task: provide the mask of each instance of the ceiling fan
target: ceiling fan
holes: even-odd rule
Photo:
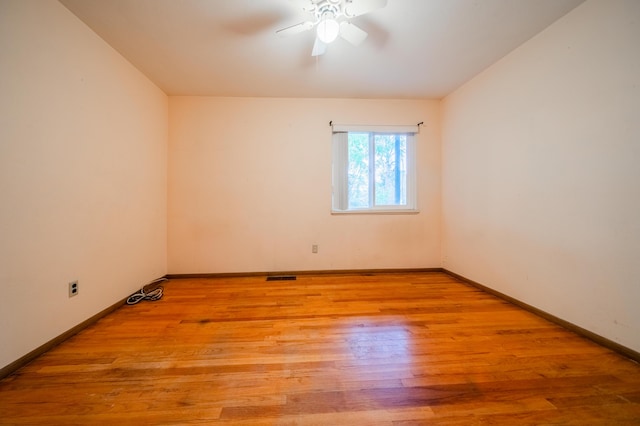
[[[350,22],[350,19],[387,6],[387,0],[291,0],[296,3],[306,12],[314,14],[314,20],[305,21],[286,28],[281,29],[275,32],[281,36],[289,36],[316,28],[316,37],[311,56],[323,55],[326,51],[327,45],[331,43],[339,36],[353,45],[358,46],[365,40],[368,34],[363,30]]]

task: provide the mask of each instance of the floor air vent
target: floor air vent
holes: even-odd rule
[[[281,275],[279,276],[268,276],[266,279],[266,281],[278,281],[291,280],[295,280],[298,278],[294,275]]]

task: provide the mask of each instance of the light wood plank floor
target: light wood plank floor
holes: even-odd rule
[[[0,382],[0,424],[72,424],[379,425],[471,425],[482,424],[527,425],[640,425],[640,365],[514,306],[441,273],[338,276],[299,276],[297,281],[266,282],[264,277],[174,280],[166,284],[163,300],[123,307]]]

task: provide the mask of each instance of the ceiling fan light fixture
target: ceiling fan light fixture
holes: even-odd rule
[[[316,33],[312,56],[319,56],[325,53],[328,45],[335,41],[339,36],[344,40],[354,46],[360,45],[367,37],[367,32],[350,22],[351,18],[363,15],[386,6],[389,0],[290,0],[297,2],[305,12],[312,12],[314,16],[314,21],[308,20],[276,31],[277,35],[285,36],[297,34],[315,28]]]
[[[336,20],[332,18],[328,18],[320,21],[317,26],[317,37],[324,43],[328,44],[334,41],[338,37],[340,29],[340,25]]]

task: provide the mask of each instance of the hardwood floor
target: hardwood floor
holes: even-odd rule
[[[0,424],[109,424],[340,425],[472,425],[483,424],[526,425],[640,425],[640,365],[516,307],[442,273],[399,274],[299,276],[297,281],[265,281],[265,277],[173,280],[165,284],[165,296],[161,301],[126,305],[0,382]]]

